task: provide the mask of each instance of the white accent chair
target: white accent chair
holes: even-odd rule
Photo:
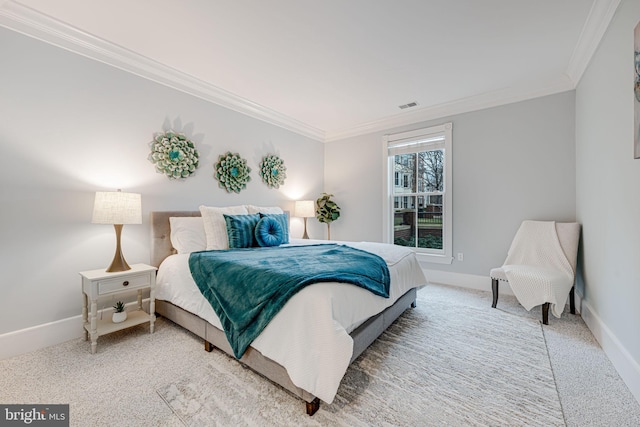
[[[570,309],[571,314],[575,314],[575,276],[577,261],[577,255],[581,228],[580,224],[574,222],[570,223],[562,223],[556,222],[555,225],[560,245],[573,270],[573,276],[574,284],[569,291]],[[501,281],[509,283],[506,274],[502,267],[491,269],[490,274],[492,282],[492,287],[493,297],[492,308],[496,308],[498,299],[499,283]],[[543,324],[548,325],[548,317],[550,302],[542,303],[542,318]],[[539,249],[543,251],[544,247]]]

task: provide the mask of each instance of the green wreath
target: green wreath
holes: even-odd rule
[[[260,167],[259,174],[266,185],[270,188],[279,188],[279,186],[283,184],[286,177],[286,168],[282,159],[275,155],[266,155],[263,159],[259,166]]]
[[[154,139],[150,144],[151,152],[148,158],[155,166],[157,172],[167,175],[171,179],[184,179],[195,173],[199,163],[199,155],[193,143],[182,134],[171,131],[154,134]]]
[[[227,152],[226,154],[219,156],[218,163],[214,164],[215,174],[215,178],[219,181],[219,186],[229,192],[233,192],[237,193],[246,188],[246,184],[252,179],[249,175],[251,168],[247,166],[245,158],[244,160],[236,153]]]

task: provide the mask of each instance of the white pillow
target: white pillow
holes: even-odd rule
[[[206,250],[213,250],[229,249],[229,242],[226,228],[226,224],[223,214],[232,215],[238,215],[249,214],[244,205],[239,206],[223,207],[215,207],[201,206],[199,207],[203,220],[206,239]]]
[[[195,252],[205,250],[207,245],[205,231],[202,217],[169,217],[171,232],[170,237],[172,245],[177,251],[180,254]]]
[[[279,207],[260,207],[252,205],[245,205],[246,208],[249,214],[256,214],[262,212],[260,213],[269,214],[282,214],[285,212]]]

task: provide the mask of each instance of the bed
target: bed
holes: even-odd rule
[[[391,286],[390,297],[386,300],[354,286],[335,283],[322,283],[309,286],[294,295],[238,360],[243,364],[302,399],[306,404],[306,413],[312,415],[319,409],[320,401],[331,403],[347,367],[396,319],[407,309],[415,306],[416,290],[427,283],[413,253],[394,245],[360,242],[356,243],[340,242],[390,259]],[[205,350],[210,351],[215,347],[233,357],[233,351],[214,311],[195,286],[188,268],[189,254],[178,253],[172,244],[171,222],[178,218],[202,216],[200,211],[165,211],[151,213],[151,263],[159,268],[156,289],[156,313],[176,323],[203,339]],[[291,239],[290,245],[327,243]],[[350,306],[342,301],[351,300]],[[335,292],[340,292],[341,296],[336,298]]]

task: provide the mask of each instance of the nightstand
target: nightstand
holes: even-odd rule
[[[155,311],[155,290],[156,268],[145,264],[133,264],[130,270],[110,273],[103,269],[80,272],[82,279],[83,310],[82,311],[85,341],[91,338],[91,354],[96,352],[98,337],[120,330],[148,322],[150,323],[150,332],[154,333]],[[127,311],[127,319],[120,323],[113,323],[110,316],[106,319],[98,319],[97,312],[99,298],[109,297],[128,293],[137,290],[137,309],[133,311]],[[142,309],[142,292],[146,289],[150,289],[149,306],[149,314]],[[90,301],[90,311],[87,310]]]

